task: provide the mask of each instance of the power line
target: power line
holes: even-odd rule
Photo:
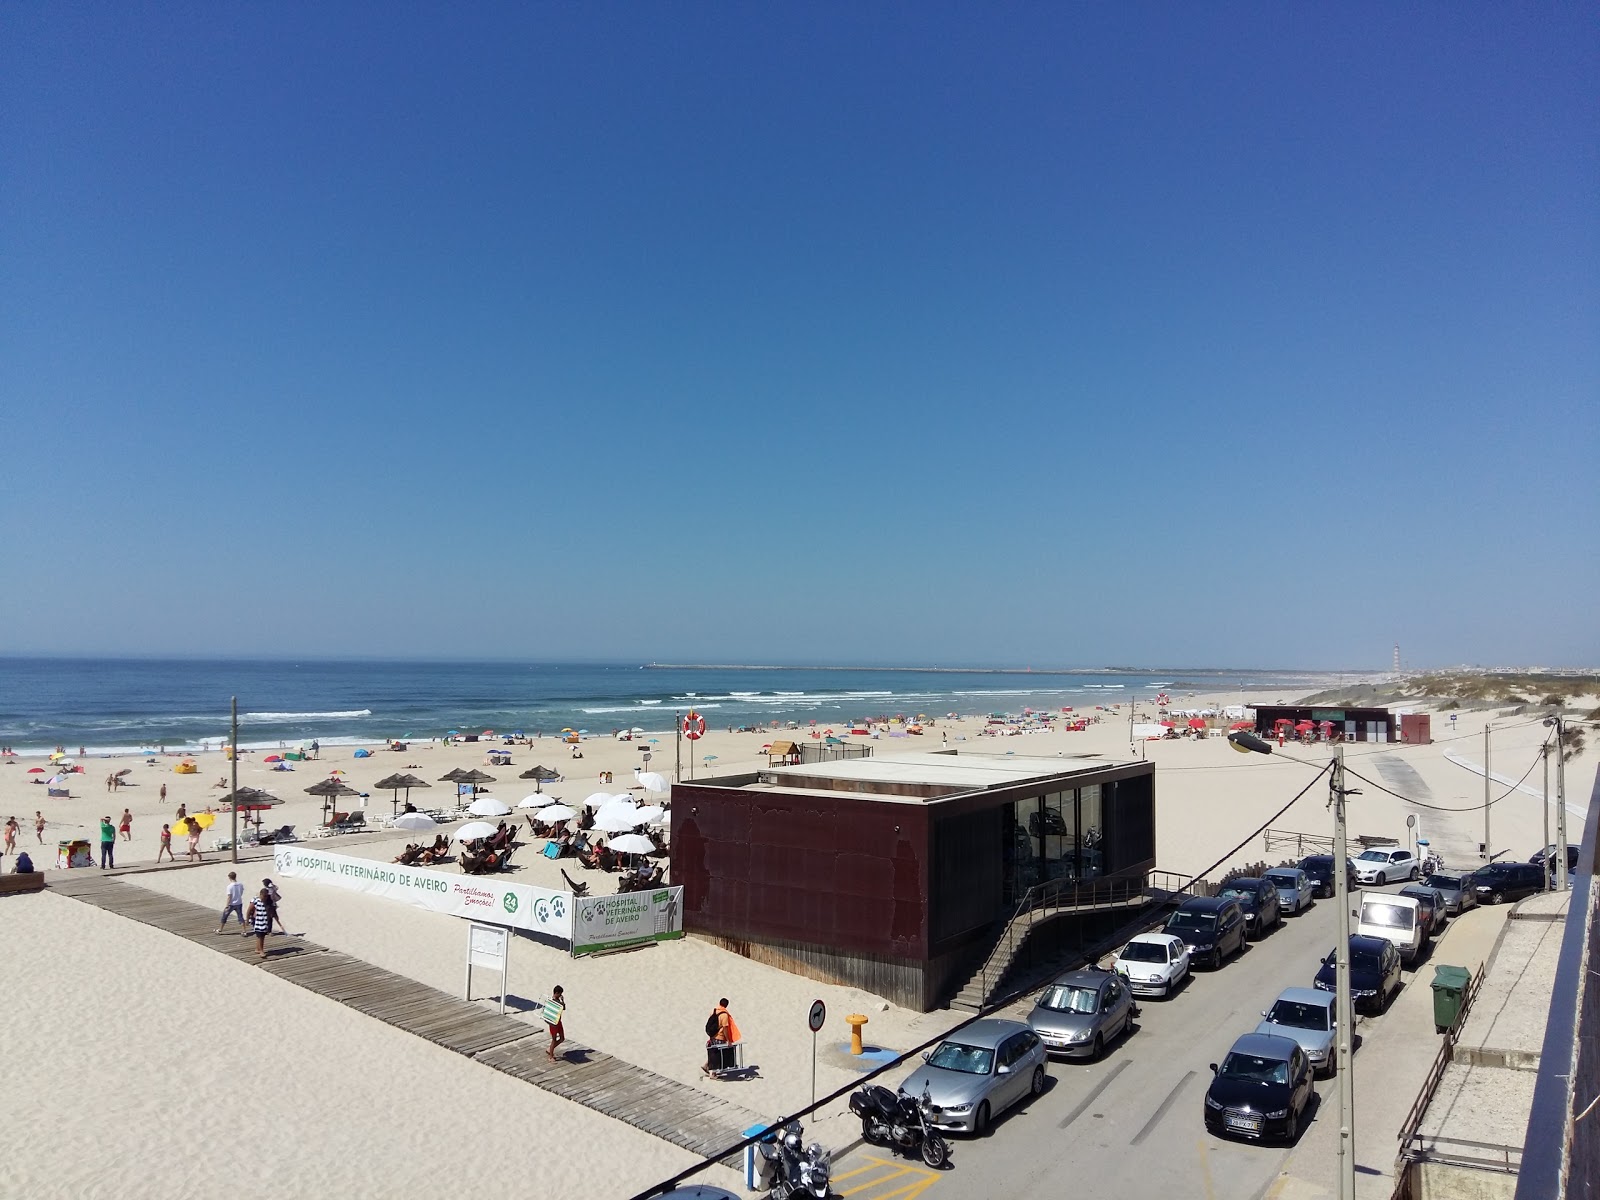
[[[1474,812],[1483,810],[1506,799],[1521,786],[1541,760],[1544,752],[1543,747],[1549,744],[1548,736],[1541,745],[1541,750],[1521,777],[1503,794],[1487,803],[1462,807],[1441,806],[1427,803],[1401,794],[1348,768],[1347,773],[1377,789],[1408,804],[1432,811],[1449,812]]]

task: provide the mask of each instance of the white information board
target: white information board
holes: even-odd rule
[[[505,996],[509,962],[510,930],[506,927],[480,924],[472,921],[467,928],[469,934],[465,989],[465,999],[471,1000],[472,967],[486,968],[500,972],[500,1010],[503,1015],[505,1008]]]

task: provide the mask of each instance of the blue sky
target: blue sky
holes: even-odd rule
[[[1397,640],[1410,663],[1595,663],[1600,265],[1599,19],[1593,6],[761,5],[12,5],[0,19],[0,393],[5,397],[0,652],[446,655],[732,661],[1385,666]]]

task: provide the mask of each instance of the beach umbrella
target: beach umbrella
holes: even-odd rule
[[[359,796],[359,792],[335,778],[329,778],[303,790],[310,794],[323,798],[325,822],[329,812],[335,811],[336,802],[339,798]]]
[[[494,782],[496,778],[476,769],[457,774],[454,781],[460,784],[477,785]]]
[[[602,792],[590,794],[583,802],[584,806],[589,808],[598,809],[614,800],[613,794]]]
[[[1233,722],[1229,727],[1230,731],[1249,730],[1254,728],[1254,722],[1245,720]]]
[[[184,821],[193,822],[198,829],[203,830],[207,829],[216,821],[216,814],[212,813],[202,812],[190,814],[177,823],[181,826]]]
[[[640,824],[636,817],[636,811],[613,808],[600,810],[594,820],[594,828],[610,833],[627,833]]]
[[[1206,722],[1202,717],[1194,717],[1189,719],[1188,723],[1188,727],[1192,729],[1204,729],[1207,727]]]
[[[536,818],[546,823],[569,820],[577,815],[576,811],[571,807],[564,804],[551,804],[540,810],[535,814]]]
[[[459,736],[459,731],[452,729],[448,730],[446,736],[449,737]]]
[[[473,801],[468,810],[473,816],[490,817],[507,816],[511,811],[511,807],[492,797],[484,796]]]
[[[465,842],[492,835],[497,832],[497,828],[486,821],[474,821],[466,824],[457,829],[454,836],[459,840]]]
[[[414,812],[402,814],[392,820],[392,827],[397,829],[412,830],[430,830],[435,828],[436,822],[428,814]]]
[[[270,808],[282,802],[278,798],[265,791],[251,787],[241,787],[235,792],[231,792],[220,799],[219,804],[223,809],[236,808],[241,811],[251,811]]]
[[[703,762],[707,764],[718,760],[718,756],[714,754],[704,755]]]
[[[329,771],[330,776],[335,777],[343,775],[344,773],[342,769],[334,768]]]
[[[664,793],[670,790],[670,783],[663,775],[653,772],[643,772],[636,776],[637,783],[646,791],[652,793]]]
[[[638,824],[643,825],[659,822],[666,815],[666,809],[658,805],[648,805],[639,807],[635,814]]]
[[[518,777],[525,779],[532,779],[542,781],[554,780],[561,778],[561,772],[541,765],[537,765],[524,772]]]
[[[262,761],[268,763],[282,762],[283,760],[281,755],[270,755],[265,757]]]
[[[517,737],[525,737],[526,735],[522,729],[515,729],[510,736]]]
[[[540,791],[523,798],[516,807],[520,808],[535,809],[544,807],[550,803],[551,798]]]
[[[40,767],[35,767],[27,769],[27,773],[44,773],[45,769]]]
[[[655,846],[649,837],[640,834],[624,833],[609,839],[607,844],[612,851],[617,853],[640,854],[648,854],[654,852]]]

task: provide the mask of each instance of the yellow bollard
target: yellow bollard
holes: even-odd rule
[[[851,1045],[850,1054],[859,1056],[864,1053],[862,1037],[862,1028],[868,1021],[868,1017],[861,1014],[850,1014],[845,1018],[851,1029]]]

